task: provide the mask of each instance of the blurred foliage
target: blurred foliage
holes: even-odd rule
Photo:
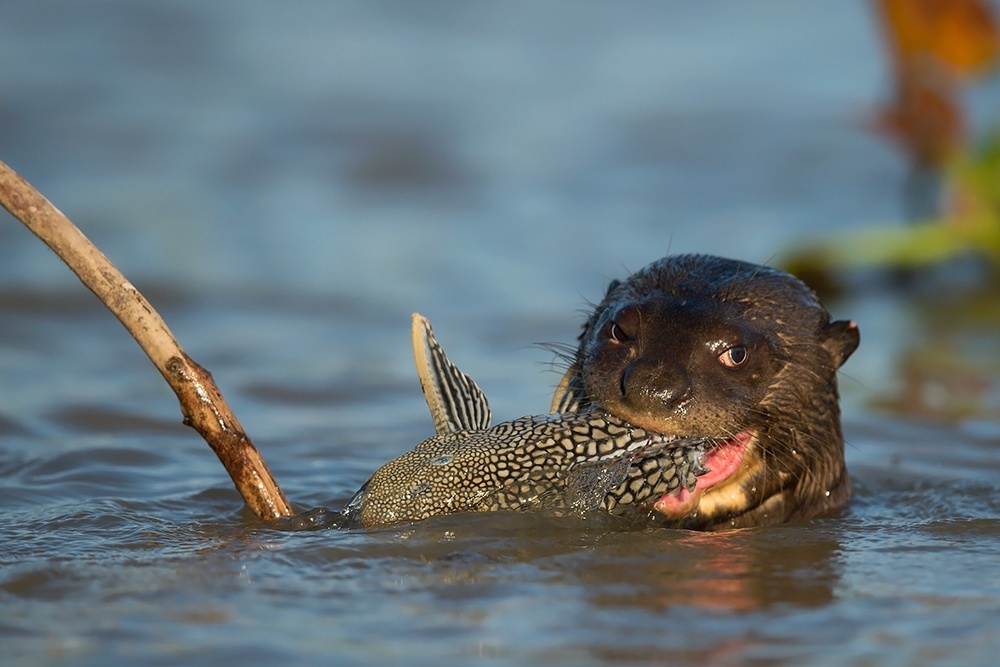
[[[837,285],[839,276],[861,269],[907,273],[969,255],[985,259],[991,267],[994,280],[1000,273],[1000,125],[977,142],[970,139],[961,98],[962,90],[995,66],[1000,54],[1000,30],[990,7],[982,0],[873,0],[873,7],[880,22],[893,84],[892,99],[876,112],[873,129],[899,147],[911,168],[912,204],[917,204],[914,224],[879,227],[827,239],[793,250],[780,264],[820,290]],[[921,204],[934,201],[929,211]]]

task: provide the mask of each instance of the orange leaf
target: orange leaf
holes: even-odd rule
[[[997,22],[987,4],[981,0],[876,0],[897,70],[913,59],[932,54],[950,67],[956,75],[974,75],[982,72],[995,63],[1000,52],[1000,40]]]

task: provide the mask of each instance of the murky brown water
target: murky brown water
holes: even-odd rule
[[[296,506],[338,508],[375,468],[432,431],[409,356],[409,314],[427,313],[451,356],[485,388],[500,420],[543,410],[557,378],[537,341],[572,341],[585,301],[598,299],[607,280],[671,252],[705,251],[765,262],[799,238],[898,218],[904,167],[887,147],[858,128],[884,83],[873,26],[863,3],[662,3],[619,5],[303,2],[292,5],[174,2],[27,3],[0,12],[0,158],[17,168],[78,223],[159,308],[188,352],[213,374]],[[859,320],[864,342],[842,374],[846,433],[857,497],[847,515],[802,524],[721,534],[626,529],[606,520],[558,520],[537,516],[453,516],[393,530],[286,532],[263,525],[249,516],[212,453],[181,421],[175,398],[122,328],[41,244],[7,217],[0,224],[0,638],[5,665],[392,664],[991,665],[1000,649],[1000,381],[998,297],[941,274],[912,290],[867,289],[829,304],[835,315]]]

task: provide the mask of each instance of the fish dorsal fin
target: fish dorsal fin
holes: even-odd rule
[[[487,398],[478,385],[450,361],[435,338],[429,320],[418,313],[412,315],[412,341],[416,367],[422,389],[434,422],[436,433],[442,435],[462,431],[481,431],[489,428],[492,417]]]
[[[581,376],[579,372],[579,362],[575,362],[566,372],[555,389],[550,408],[550,413],[561,414],[580,412],[589,402],[585,398],[585,394]]]

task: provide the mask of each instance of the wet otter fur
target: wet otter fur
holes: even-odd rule
[[[814,293],[801,280],[774,268],[707,255],[666,256],[621,281],[612,281],[604,297],[585,322],[576,350],[569,355],[570,366],[554,396],[551,412],[570,412],[597,405],[611,414],[650,431],[677,436],[718,438],[721,442],[705,465],[713,471],[699,478],[697,488],[663,496],[653,504],[665,524],[705,530],[766,525],[813,517],[846,506],[851,491],[845,464],[836,372],[860,343],[858,326],[852,321],[833,321]]]

